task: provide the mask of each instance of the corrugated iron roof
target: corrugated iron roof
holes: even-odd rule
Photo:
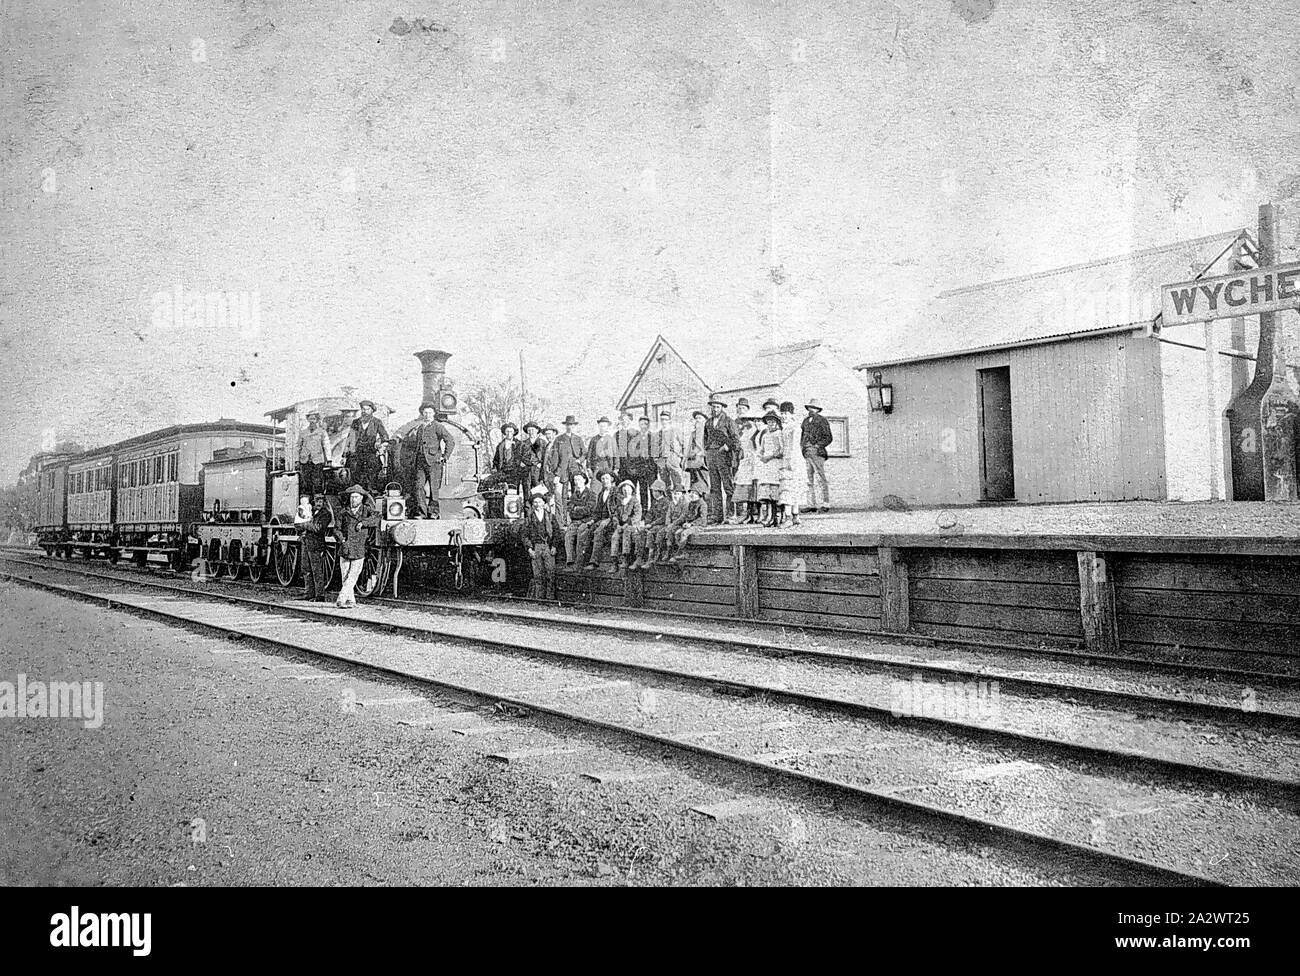
[[[739,370],[719,385],[715,393],[737,392],[771,386],[780,386],[808,362],[823,343],[822,339],[761,350]]]
[[[1235,230],[999,281],[973,285],[940,293],[926,317],[889,330],[874,343],[880,353],[859,369],[1000,349],[1136,327],[1150,323],[1159,311],[1159,291],[1162,284],[1194,278],[1222,258],[1242,235],[1254,241],[1246,230]]]

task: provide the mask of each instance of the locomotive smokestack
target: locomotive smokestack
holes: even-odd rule
[[[421,403],[429,402],[435,404],[439,404],[439,392],[442,386],[446,371],[446,363],[452,354],[439,350],[425,350],[415,354],[421,364],[422,369],[423,391]]]

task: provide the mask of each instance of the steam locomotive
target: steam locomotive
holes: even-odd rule
[[[229,421],[175,426],[80,454],[45,456],[37,472],[37,542],[50,556],[133,560],[137,565],[164,565],[219,579],[245,576],[256,583],[270,573],[286,588],[298,581],[302,562],[300,533],[293,522],[299,499],[298,447],[310,413],[320,414],[332,451],[324,474],[327,505],[342,505],[338,494],[353,483],[342,453],[359,402],[347,397],[327,397],[298,402],[269,412],[270,426]],[[413,458],[403,458],[400,447],[418,420],[393,429],[387,467],[390,480],[376,501],[380,522],[372,536],[357,589],[359,597],[371,596],[389,588],[395,596],[403,572],[445,589],[466,590],[527,578],[518,541],[520,508],[484,477],[483,449],[471,432],[451,419],[444,420],[457,434],[439,490],[440,518],[432,520],[407,518],[414,505]],[[422,366],[423,402],[435,403],[441,416],[453,415],[459,403],[445,367],[450,353],[427,349],[415,354]],[[326,567],[336,578],[336,540],[327,540]],[[388,422],[393,411],[376,404],[376,415]]]

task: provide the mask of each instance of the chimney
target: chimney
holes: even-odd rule
[[[421,403],[439,404],[439,394],[444,382],[446,370],[446,363],[452,354],[438,350],[425,350],[414,354],[420,361],[422,369],[423,391]]]

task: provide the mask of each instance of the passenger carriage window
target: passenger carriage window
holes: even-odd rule
[[[178,452],[173,452],[168,455],[168,482],[173,483],[177,481]]]
[[[164,459],[162,455],[158,455],[153,460],[153,483],[160,483],[164,480],[163,473]]]

